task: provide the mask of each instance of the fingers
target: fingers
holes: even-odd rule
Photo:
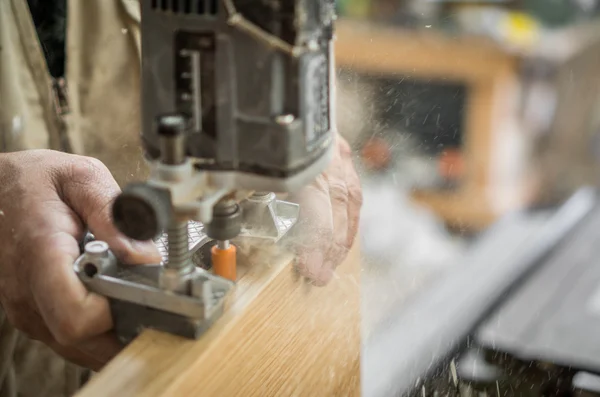
[[[120,192],[118,185],[106,167],[99,160],[88,158],[78,157],[75,161],[71,161],[66,168],[67,171],[58,176],[57,184],[62,198],[82,219],[88,226],[96,238],[107,242],[116,255],[123,261],[130,264],[157,263],[161,261],[161,257],[155,245],[151,242],[140,242],[129,239],[122,235],[116,228],[112,220],[111,207],[114,200]]]
[[[120,191],[109,172],[95,160],[47,151],[43,152],[6,155],[0,158],[2,171],[12,168],[16,172],[0,172],[0,184],[5,190],[0,200],[0,304],[11,322],[18,328],[33,338],[47,344],[66,358],[91,368],[98,369],[119,351],[120,346],[114,337],[105,333],[113,327],[107,300],[100,296],[88,292],[73,270],[73,263],[80,254],[78,240],[82,236],[85,223],[101,238],[105,240],[124,256],[146,262],[154,259],[151,248],[137,247],[118,234],[111,221],[109,212],[112,199]]]
[[[92,338],[77,346],[65,346],[52,339],[43,342],[58,354],[70,361],[82,367],[90,369],[97,372],[117,354],[121,348],[113,335],[109,334],[105,334]]]
[[[350,145],[342,138],[340,153],[343,161],[348,165],[345,169],[345,176],[347,195],[347,213],[348,225],[345,245],[350,249],[353,245],[358,231],[360,215],[363,201],[360,179],[352,162]]]
[[[78,350],[87,356],[95,359],[96,362],[100,364],[100,366],[94,367],[87,367],[97,371],[104,365],[114,358],[123,348],[114,334],[109,332],[88,339],[76,346]]]
[[[37,311],[33,307],[31,302],[21,301],[20,303],[12,304],[7,309],[6,314],[9,320],[14,327],[27,335],[33,340],[41,342],[48,346],[58,354],[70,361],[86,368],[100,368],[107,360],[102,359],[106,354],[99,355],[100,359],[74,347],[66,346],[62,345],[55,340],[51,332],[45,325],[43,320]],[[0,321],[3,312],[0,309]]]
[[[113,335],[105,334],[93,337],[75,346],[66,345],[58,342],[55,337],[45,324],[45,322],[42,317],[34,307],[38,306],[33,302],[23,301],[20,305],[12,305],[11,310],[6,312],[10,321],[15,327],[33,339],[41,342],[47,345],[57,353],[68,360],[86,368],[89,368],[97,371],[120,351],[121,346]]]
[[[314,284],[321,285],[327,284],[333,276],[335,269],[346,257],[354,241],[357,232],[362,198],[359,178],[353,166],[350,147],[344,139],[338,135],[333,159],[326,171],[316,179],[314,183],[304,189],[297,198],[300,205],[300,215],[301,219],[295,241],[298,255],[297,262],[301,274],[313,280]]]
[[[66,359],[70,362],[74,363],[84,368],[93,369],[91,370],[98,371],[105,364],[99,360],[86,354],[75,348],[71,347],[67,347],[60,344],[54,340],[50,340],[50,341],[43,342],[52,349],[56,353]]]
[[[322,273],[323,277],[320,281],[327,283],[333,275],[335,268],[343,262],[347,255],[352,245],[356,231],[358,221],[355,213],[357,208],[352,201],[350,190],[354,182],[351,177],[356,177],[351,158],[351,150],[348,144],[341,136],[337,135],[336,149],[333,160],[325,174],[328,181],[329,194],[331,203],[330,206],[332,212],[333,226],[333,238],[328,250],[326,259],[323,265],[324,269]]]
[[[348,201],[349,197],[345,177],[345,164],[341,161],[335,161],[327,174],[329,190],[330,209],[332,214],[333,228],[332,240],[329,245],[319,281],[324,283],[328,283],[332,277],[335,269],[345,258],[349,250],[348,239]]]
[[[300,206],[299,222],[296,226],[290,241],[292,250],[296,253],[296,264],[299,271],[303,276],[313,280],[319,280],[326,277],[322,274],[327,252],[331,243],[333,232],[333,222],[329,192],[326,179],[321,175],[315,182],[302,190],[295,200]]]
[[[32,295],[42,318],[55,339],[59,344],[71,346],[89,337],[107,332],[113,327],[107,300],[93,293],[89,293],[77,277],[72,267],[79,253],[77,241],[73,236],[62,232],[58,232],[37,241],[37,252],[30,256],[30,260],[35,262],[35,270],[30,274],[29,281]]]

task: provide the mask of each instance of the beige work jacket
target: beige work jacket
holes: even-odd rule
[[[105,162],[120,184],[144,177],[145,168],[138,139],[140,128],[139,106],[140,42],[140,13],[138,0],[68,0],[66,62],[67,101],[58,101],[26,0],[0,0],[0,152],[45,148],[69,151],[96,157]],[[70,396],[78,389],[82,372],[79,368],[68,364],[43,345],[14,330],[0,309],[0,396]]]

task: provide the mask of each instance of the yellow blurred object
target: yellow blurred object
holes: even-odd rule
[[[369,16],[371,7],[371,2],[363,0],[347,0],[342,3],[342,7],[346,16],[353,17],[357,17],[361,18]]]
[[[515,12],[510,12],[505,19],[502,28],[506,41],[507,39],[508,44],[520,46],[531,46],[539,39],[541,27],[539,23],[533,18],[525,13]]]

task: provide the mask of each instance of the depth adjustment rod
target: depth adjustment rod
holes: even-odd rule
[[[145,183],[129,185],[116,200],[113,207],[113,215],[117,228],[129,237],[138,240],[157,239],[166,229],[168,252],[168,258],[164,264],[165,281],[164,288],[171,290],[181,288],[181,283],[194,269],[189,249],[188,216],[182,213],[172,204],[172,199],[167,191]],[[241,208],[232,196],[223,198],[214,205],[210,222],[205,225],[208,237],[217,241],[211,252],[214,274],[233,281],[236,281],[236,247],[229,242],[240,234],[242,217]],[[187,160],[185,150],[187,122],[182,115],[166,115],[159,117],[157,124],[161,152],[160,161],[164,166],[176,168],[184,165]]]
[[[143,241],[157,238],[166,230],[168,245],[168,258],[165,262],[160,285],[163,289],[175,291],[186,292],[190,274],[194,272],[195,266],[192,262],[189,249],[188,218],[178,213],[172,202],[168,190],[158,189],[146,183],[129,185],[116,200],[113,206],[113,218],[118,229],[127,236],[133,239]],[[157,121],[157,132],[160,138],[161,154],[160,162],[166,166],[178,167],[184,165],[186,161],[185,147],[186,137],[186,120],[182,115],[170,114],[159,117]]]
[[[170,204],[170,217],[167,229],[167,240],[168,258],[164,265],[164,275],[161,279],[161,287],[170,290],[188,289],[186,281],[194,270],[195,266],[192,262],[189,247],[188,218],[177,214],[177,210]],[[161,162],[168,166],[182,166],[186,161],[185,145],[186,139],[186,119],[180,115],[167,115],[159,118],[157,131],[160,138]]]
[[[75,272],[89,289],[109,299],[116,333],[120,340],[127,343],[145,328],[152,328],[191,338],[197,338],[222,315],[226,295],[234,283],[196,266],[191,257],[188,222],[193,219],[209,220],[214,207],[193,207],[205,192],[202,176],[195,173],[192,165],[185,153],[187,122],[182,115],[164,115],[157,120],[157,131],[160,138],[161,160],[153,166],[154,173],[147,183],[132,184],[125,188],[113,204],[113,217],[116,227],[127,236],[136,240],[166,241],[166,248],[162,263],[142,266],[129,266],[118,261],[104,242],[88,242],[85,246],[85,251],[74,264]],[[223,202],[223,209],[217,206],[227,220],[214,234],[227,241],[236,230],[230,227],[229,218],[236,219],[238,206]],[[217,254],[231,252],[223,244]],[[218,197],[211,202],[199,203],[207,206],[211,203],[218,203]]]

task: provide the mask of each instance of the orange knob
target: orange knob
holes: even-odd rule
[[[233,281],[236,281],[236,248],[233,244],[223,249],[216,245],[211,248],[212,266],[214,274]]]
[[[378,138],[372,138],[364,144],[361,153],[363,163],[368,168],[375,171],[378,170],[382,170],[389,166],[392,160],[392,152],[389,144],[384,139]]]
[[[448,149],[441,153],[439,160],[439,171],[442,177],[449,180],[456,180],[460,178],[464,175],[465,171],[465,161],[463,155],[459,150],[453,149]]]

